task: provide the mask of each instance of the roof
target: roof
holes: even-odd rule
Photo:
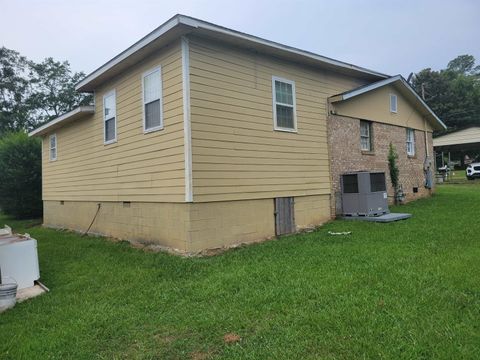
[[[88,75],[76,85],[76,90],[84,92],[92,92],[98,85],[123,71],[130,66],[179,37],[189,34],[195,34],[230,43],[236,46],[242,47],[305,64],[329,69],[334,71],[366,78],[373,81],[389,77],[388,75],[306,51],[264,39],[220,26],[184,15],[177,14],[128,48]]]
[[[332,103],[347,100],[388,85],[395,85],[399,91],[416,105],[422,114],[424,116],[429,120],[434,127],[435,130],[445,130],[447,127],[408,83],[401,75],[396,75],[380,81],[359,87],[331,97],[330,100]]]
[[[82,106],[78,107],[71,111],[66,113],[43,125],[35,129],[29,133],[29,136],[41,136],[64,125],[73,121],[77,121],[81,119],[86,117],[86,115],[93,114],[95,109],[93,105],[89,105],[87,106]]]
[[[433,141],[433,147],[450,146],[459,145],[463,144],[467,144],[480,143],[480,127],[472,127],[460,130],[434,138]]]

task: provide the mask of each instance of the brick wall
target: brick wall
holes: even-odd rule
[[[423,170],[425,157],[425,135],[423,131],[415,130],[415,156],[411,157],[407,156],[406,147],[406,131],[404,127],[389,125],[372,121],[373,147],[373,152],[362,152],[360,148],[360,119],[330,115],[328,121],[328,136],[330,155],[330,167],[332,179],[332,213],[338,213],[341,208],[339,204],[341,187],[340,182],[340,175],[347,172],[364,170],[385,172],[387,179],[387,186],[390,204],[392,203],[394,193],[390,178],[387,159],[390,142],[395,146],[398,154],[399,182],[403,187],[407,201],[430,195],[431,191],[423,186],[425,179]],[[432,134],[428,132],[429,156],[433,160]],[[418,193],[413,192],[413,187],[418,187]]]

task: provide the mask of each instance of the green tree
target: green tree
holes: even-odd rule
[[[474,56],[470,55],[461,55],[456,58],[450,61],[447,66],[448,70],[461,74],[467,74],[474,75],[480,73],[480,66],[475,66],[475,60]]]
[[[30,130],[80,105],[89,104],[92,100],[91,95],[75,92],[75,85],[85,74],[81,72],[72,72],[68,61],[60,62],[48,57],[40,63],[35,63],[22,56],[18,52],[2,47],[0,51],[0,135],[13,131]]]
[[[398,189],[399,185],[398,180],[399,182],[399,170],[397,162],[398,159],[398,155],[396,149],[392,143],[390,143],[389,146],[388,159],[388,163],[391,181],[392,185],[395,190],[395,193]]]
[[[33,113],[36,124],[40,125],[67,112],[80,105],[88,105],[92,100],[91,95],[86,95],[75,91],[75,85],[86,75],[82,72],[72,73],[69,63],[66,61],[62,62],[56,61],[52,58],[46,58],[43,62],[36,64],[30,64],[31,73],[30,84],[32,88],[32,93],[28,100],[29,106]]]
[[[446,69],[435,71],[429,68],[422,70],[415,75],[412,80],[412,85],[419,94],[425,93],[425,99],[427,103],[432,109],[445,123],[450,128],[446,131],[452,131],[468,127],[474,125],[480,125],[480,67],[475,65],[475,58],[470,55],[461,55],[449,62]]]
[[[41,179],[41,144],[39,139],[35,138],[31,138],[24,132],[18,132],[5,135],[0,140],[0,209],[7,214],[17,218],[32,218],[41,216],[42,212]]]
[[[29,95],[29,82],[28,75],[30,63],[26,58],[22,56],[16,51],[1,47],[0,50],[0,136],[7,132],[29,127],[28,126],[30,112],[27,103],[27,99]]]

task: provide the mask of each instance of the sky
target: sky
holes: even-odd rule
[[[446,67],[449,61],[461,54],[473,54],[480,65],[480,0],[419,0],[415,1],[339,0],[270,1],[254,0],[231,1],[225,0],[200,1],[190,0],[178,1],[116,0],[0,0],[0,45],[17,51],[36,62],[50,56],[57,60],[68,60],[73,70],[90,73],[177,13],[191,16],[233,29],[388,74],[392,75],[401,74],[407,77],[411,73],[429,67],[436,70]]]

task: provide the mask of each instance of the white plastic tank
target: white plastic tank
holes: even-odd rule
[[[18,285],[18,289],[28,288],[34,286],[34,282],[40,278],[39,266],[37,248],[37,241],[27,235],[26,236],[13,234],[7,230],[0,232],[0,266],[2,277],[6,277],[13,278]]]

